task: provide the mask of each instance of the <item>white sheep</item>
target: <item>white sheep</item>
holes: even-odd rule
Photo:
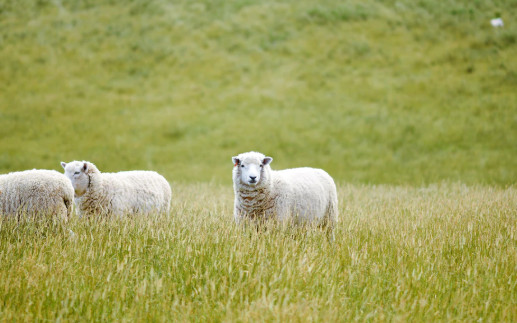
[[[69,180],[62,174],[54,170],[38,170],[34,169],[20,172],[13,172],[8,174],[0,175],[0,214],[19,217],[23,215],[31,216],[40,215],[55,215],[64,220],[68,219],[72,212],[74,194],[74,190]]]
[[[495,18],[490,20],[491,25],[495,28],[504,27],[504,23],[502,19],[503,18]]]
[[[85,161],[73,161],[69,163],[60,162],[64,169],[66,177],[70,180],[75,191],[75,202],[78,212],[81,216],[102,215],[111,215],[120,216],[132,214],[138,214],[169,213],[172,193],[170,185],[164,177],[153,171],[127,171],[115,173],[101,173],[93,163]]]
[[[234,206],[234,218],[237,223],[244,219],[255,219],[260,220],[275,219],[281,221],[291,221],[295,224],[304,224],[313,223],[326,226],[331,230],[337,221],[338,213],[338,204],[336,188],[334,181],[326,172],[320,169],[308,168],[298,168],[275,171],[271,170],[270,165],[273,159],[257,152],[246,152],[232,158],[234,166],[233,171],[233,183],[235,195]]]

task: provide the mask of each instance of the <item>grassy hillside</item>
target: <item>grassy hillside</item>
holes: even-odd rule
[[[336,227],[336,242],[330,245],[321,231],[303,233],[271,227],[268,231],[242,230],[233,224],[231,215],[233,194],[230,186],[191,184],[180,186],[172,206],[172,216],[101,221],[74,218],[65,228],[49,223],[0,221],[0,321],[43,321],[131,322],[140,321],[207,321],[246,322],[269,321],[310,321],[333,322],[340,321],[459,322],[515,322],[517,318],[517,191],[513,188],[502,189],[478,186],[450,185],[435,185],[418,188],[399,186],[339,186],[340,222]],[[67,229],[72,229],[76,235],[71,239]]]
[[[89,159],[105,171],[142,168],[160,171],[171,181],[214,181],[222,183],[230,181],[231,156],[244,151],[258,150],[274,157],[273,168],[311,166],[324,168],[339,181],[420,184],[452,179],[467,183],[512,184],[517,178],[517,28],[511,15],[517,8],[517,1],[312,1],[123,1],[20,1],[0,0],[0,172],[33,168],[59,168],[59,160]],[[488,21],[501,13],[506,26],[495,31]]]

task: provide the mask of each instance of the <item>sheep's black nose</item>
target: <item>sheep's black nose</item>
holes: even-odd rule
[[[257,176],[249,176],[252,181],[254,181],[255,180]]]

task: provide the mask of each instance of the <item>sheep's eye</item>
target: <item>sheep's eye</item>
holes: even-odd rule
[[[261,163],[260,167],[262,168],[263,166]]]
[[[74,175],[79,175],[81,173],[79,172],[75,172]]]
[[[241,167],[244,168],[245,167],[242,163]]]

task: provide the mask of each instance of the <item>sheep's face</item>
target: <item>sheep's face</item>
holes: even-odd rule
[[[62,167],[64,168],[65,172],[64,171],[65,176],[69,178],[75,191],[75,195],[78,197],[84,195],[88,188],[90,181],[88,174],[87,175],[88,169],[88,164],[85,162],[74,161],[67,164],[68,163],[61,162]]]
[[[242,184],[250,186],[255,186],[259,184],[263,178],[269,174],[270,169],[269,165],[273,159],[262,154],[253,152],[241,154],[240,155],[232,158],[234,165],[233,178],[235,183],[239,182]]]

